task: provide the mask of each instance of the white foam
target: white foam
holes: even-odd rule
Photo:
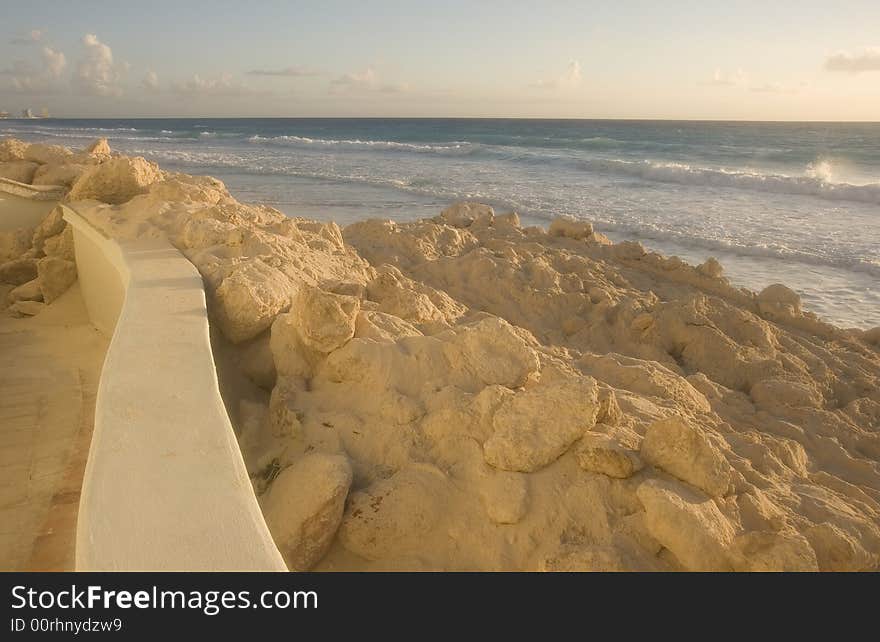
[[[577,162],[581,169],[632,176],[646,180],[687,185],[724,187],[757,191],[809,196],[830,200],[852,201],[880,205],[880,183],[857,185],[843,182],[837,183],[828,180],[832,171],[829,164],[811,165],[806,175],[800,176],[698,167],[679,163],[643,161],[632,161],[613,159],[590,159]]]

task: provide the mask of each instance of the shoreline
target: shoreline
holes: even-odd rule
[[[757,293],[732,286],[714,258],[694,266],[628,241],[613,243],[586,222],[559,217],[543,230],[479,203],[458,203],[427,219],[402,223],[372,219],[344,226],[288,216],[270,207],[239,203],[216,178],[169,173],[147,160],[117,155],[101,140],[82,153],[43,145],[0,143],[0,163],[34,162],[38,171],[70,181],[65,202],[106,237],[120,243],[151,238],[168,240],[196,267],[204,282],[220,387],[255,492],[276,544],[291,570],[878,570],[880,564],[880,330],[840,329],[803,310],[799,295],[777,283]]]

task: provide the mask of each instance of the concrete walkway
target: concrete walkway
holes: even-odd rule
[[[77,511],[83,474],[91,439],[95,399],[100,372],[108,342],[90,323],[77,283],[60,298],[34,318],[13,319],[0,309],[0,570],[73,570]]]

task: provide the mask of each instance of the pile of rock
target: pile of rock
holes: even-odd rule
[[[369,220],[345,227],[285,216],[272,208],[239,204],[217,180],[167,173],[141,159],[115,157],[90,166],[71,187],[76,210],[113,239],[165,236],[192,261],[204,278],[224,379],[237,382],[224,390],[249,472],[276,542],[292,569],[576,570],[877,570],[880,559],[880,365],[877,333],[836,329],[802,310],[796,294],[778,285],[757,294],[732,287],[714,259],[695,267],[628,242],[613,244],[586,223],[564,218],[544,228],[522,228],[516,214],[497,215],[489,206],[463,202],[432,219],[403,224]],[[62,243],[59,232],[3,239],[0,248],[11,248],[2,267],[25,285],[38,277],[43,254],[15,263],[38,246],[48,259]]]
[[[59,298],[77,279],[72,230],[62,217],[61,209],[56,207],[33,230],[21,229],[8,232],[0,232],[0,303],[11,315],[20,317],[36,315],[47,305]]]

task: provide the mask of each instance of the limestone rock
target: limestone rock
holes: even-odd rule
[[[214,312],[224,336],[232,342],[237,343],[253,338],[269,327],[276,316],[290,304],[290,286],[286,277],[276,269],[267,265],[257,258],[234,266],[213,293]]]
[[[697,272],[704,276],[715,279],[720,278],[723,274],[723,268],[716,258],[710,256],[707,260],[696,268]]]
[[[613,478],[624,479],[629,477],[643,468],[643,463],[636,453],[621,444],[611,436],[599,433],[588,432],[582,439],[576,450],[576,457],[581,468],[587,471],[603,474]]]
[[[43,251],[47,256],[51,256],[71,261],[75,261],[75,247],[74,243],[73,230],[70,225],[66,225],[61,233],[43,239]]]
[[[753,531],[737,537],[734,543],[734,552],[732,556],[736,570],[758,572],[817,572],[819,568],[814,550],[804,536],[794,531],[777,532],[767,531]]]
[[[13,289],[9,294],[9,302],[12,303],[19,301],[43,301],[43,294],[40,285],[39,279],[35,279]]]
[[[242,347],[240,364],[243,374],[261,388],[269,391],[276,385],[276,371],[273,357],[270,346],[269,334],[265,333]]]
[[[726,494],[729,488],[731,479],[731,468],[721,451],[710,441],[702,431],[680,416],[673,416],[666,419],[654,422],[647,428],[640,452],[645,461],[702,490],[712,497]]]
[[[856,538],[845,530],[829,522],[824,522],[810,527],[804,534],[815,552],[819,569],[823,571],[840,572],[849,572],[871,570],[875,570],[878,563],[878,556],[868,554]]]
[[[504,399],[494,417],[494,432],[484,445],[484,455],[486,462],[497,468],[510,471],[531,472],[540,469],[558,458],[576,441],[595,424],[599,404],[595,379],[588,377],[578,377],[539,385]]]
[[[9,138],[4,140],[0,141],[0,163],[4,163],[12,161],[20,161],[25,159],[25,153],[29,144],[16,139]]]
[[[11,315],[17,317],[29,317],[37,315],[46,307],[46,303],[35,301],[17,301],[9,306],[8,310]]]
[[[302,425],[294,403],[293,391],[284,382],[280,382],[274,387],[270,397],[267,419],[270,432],[275,437],[298,437],[302,431]]]
[[[494,524],[516,524],[522,520],[528,509],[528,478],[523,474],[498,471],[490,476],[482,485],[482,497],[488,517]]]
[[[31,258],[21,258],[8,261],[0,266],[0,283],[6,283],[17,286],[22,285],[36,278],[37,276],[37,261]]]
[[[35,185],[49,185],[69,187],[86,171],[87,167],[80,164],[66,163],[64,164],[49,164],[40,166],[34,174],[32,182]]]
[[[413,464],[399,471],[390,478],[378,481],[363,490],[351,494],[339,533],[340,542],[349,550],[367,559],[376,560],[392,554],[398,555],[418,549],[441,515],[447,482],[444,474],[434,467],[423,464]]]
[[[354,297],[326,292],[318,288],[305,285],[300,288],[294,300],[291,310],[293,321],[303,345],[319,353],[327,354],[339,348],[354,336],[356,318],[360,308],[360,301]]]
[[[732,570],[728,555],[728,549],[733,543],[735,532],[731,524],[718,508],[712,499],[698,491],[684,485],[655,479],[648,479],[637,488],[637,497],[646,510],[645,523],[651,535],[674,555],[688,571],[725,571]]]
[[[494,211],[490,206],[478,203],[470,202],[459,202],[445,209],[440,215],[440,220],[448,225],[458,228],[467,228],[477,221],[491,223],[494,218]]]
[[[772,320],[776,320],[790,316],[796,316],[801,314],[801,300],[799,295],[789,288],[781,284],[773,284],[762,290],[757,296],[757,305],[762,315]]]
[[[593,233],[593,227],[592,223],[584,221],[580,221],[572,217],[557,217],[550,223],[549,232],[550,236],[563,237],[578,240],[582,240],[590,237]]]
[[[278,315],[272,323],[270,337],[270,350],[272,354],[274,366],[278,377],[293,377],[307,380],[312,374],[312,365],[305,355],[305,349],[301,343],[294,315],[290,313],[284,313]]]
[[[551,555],[545,558],[542,565],[542,570],[546,572],[605,572],[635,572],[653,570],[648,560],[636,560],[626,552],[614,546],[584,545],[569,544],[561,547]]]
[[[98,138],[91,144],[84,149],[84,153],[101,156],[109,156],[111,153],[111,149],[107,138]]]
[[[821,408],[823,399],[813,387],[801,382],[776,378],[767,378],[756,383],[751,387],[750,395],[757,406],[770,410],[779,406]]]
[[[262,506],[267,524],[279,549],[291,571],[306,571],[316,564],[326,553],[332,542],[343,516],[345,502],[352,480],[351,466],[344,456],[316,453],[305,456],[281,472],[272,484]]]
[[[20,258],[31,246],[32,231],[24,228],[6,231],[0,231],[0,264],[15,259]]]
[[[538,370],[539,364],[536,352],[528,345],[521,334],[516,332],[512,326],[502,319],[491,317],[467,326],[458,333],[447,349],[447,354],[456,368],[461,368],[473,373],[476,378],[485,385],[501,385],[511,388],[523,387],[530,375]]]
[[[32,241],[32,245],[39,250],[43,249],[45,239],[58,235],[64,231],[66,223],[63,219],[63,213],[60,207],[55,207],[37,226],[34,230]]]
[[[92,199],[112,204],[124,203],[136,196],[147,192],[150,185],[162,178],[162,173],[156,164],[139,157],[116,157],[88,168],[73,185],[67,196],[68,201]]]
[[[61,164],[67,162],[73,154],[70,150],[62,146],[57,145],[31,144],[26,149],[24,155],[25,160],[31,161],[41,164]]]
[[[17,160],[0,163],[0,178],[4,178],[23,183],[30,184],[33,180],[35,174],[40,164],[29,161]]]
[[[77,271],[75,262],[55,257],[46,257],[38,261],[37,268],[40,285],[44,300],[47,304],[51,303],[64,293],[77,280]]]

